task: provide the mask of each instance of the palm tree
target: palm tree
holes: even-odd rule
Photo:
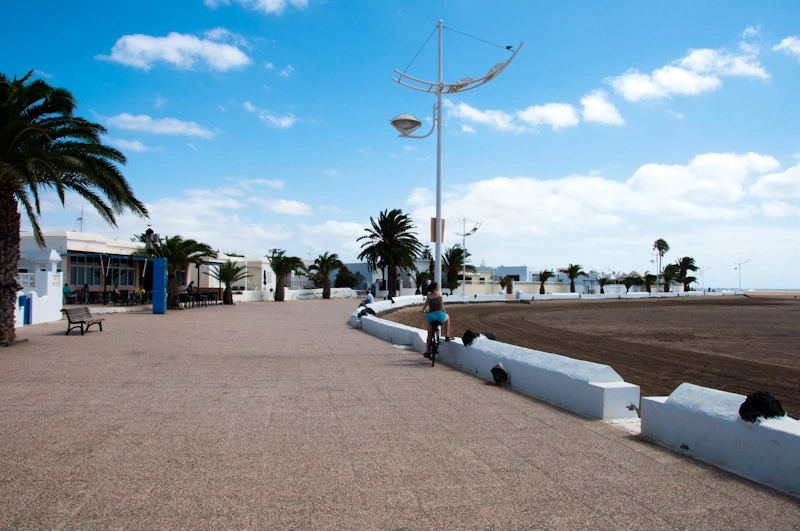
[[[366,261],[371,272],[387,268],[388,293],[390,297],[394,296],[397,283],[397,268],[403,267],[412,270],[416,270],[415,260],[422,252],[422,246],[413,231],[415,227],[410,217],[398,209],[381,211],[377,221],[370,216],[372,228],[365,229],[367,234],[358,238],[358,241],[365,240],[362,244],[362,250],[357,259]]]
[[[0,72],[0,257],[0,342],[9,343],[15,340],[15,310],[17,291],[21,289],[16,280],[20,254],[20,216],[17,206],[22,205],[32,226],[34,237],[40,247],[46,244],[39,224],[41,191],[55,190],[60,201],[64,204],[66,192],[74,192],[90,203],[109,224],[116,226],[116,215],[128,210],[142,217],[147,217],[147,209],[136,197],[118,166],[127,161],[121,152],[102,143],[100,136],[107,132],[102,126],[73,115],[77,104],[72,94],[64,89],[52,87],[42,80],[32,80],[33,70],[20,79],[11,80]]]
[[[555,277],[555,273],[551,270],[543,270],[539,272],[540,290],[539,289],[540,294],[545,294],[545,288],[544,286],[545,282],[551,278]]]
[[[657,276],[649,273],[649,271],[646,271],[643,280],[643,282],[645,286],[648,293],[651,293],[651,285],[657,282]]]
[[[658,260],[657,267],[657,274],[660,275],[662,274],[662,270],[661,265],[663,257],[670,249],[669,244],[663,238],[659,238],[654,242],[653,249],[657,251],[657,255]]]
[[[600,287],[600,294],[604,294],[604,286],[612,282],[612,279],[609,277],[598,277],[598,283]],[[627,284],[626,287],[627,289]]]
[[[415,277],[415,281],[416,289],[415,294],[422,294],[422,288],[425,287],[428,282],[433,280],[433,276],[427,271],[417,271]]]
[[[452,292],[460,286],[459,279],[463,270],[472,273],[477,273],[477,269],[473,265],[469,264],[464,265],[471,255],[457,244],[452,247],[446,249],[442,256],[442,270],[446,278],[445,284]]]
[[[689,291],[689,286],[692,282],[696,282],[696,278],[688,275],[689,271],[694,272],[699,269],[695,263],[695,259],[691,257],[681,257],[676,263],[679,270],[677,281],[683,283],[684,287],[684,291]]]
[[[644,284],[644,280],[640,277],[636,276],[628,276],[623,279],[623,283],[626,288],[626,292],[629,292],[631,286],[640,286]]]
[[[316,258],[313,264],[309,267],[309,271],[316,271],[319,277],[321,278],[323,286],[323,299],[330,299],[331,291],[331,285],[330,276],[333,271],[343,267],[343,264],[336,253],[331,254],[325,253]]]
[[[513,285],[513,278],[510,274],[503,277],[497,276],[494,277],[494,280],[498,282],[501,288],[507,292],[508,292],[509,287]]]
[[[233,304],[233,296],[231,286],[237,282],[251,276],[246,272],[247,266],[238,266],[229,260],[225,263],[220,265],[217,269],[205,273],[225,285],[223,293],[223,304],[228,305]]]
[[[578,277],[583,276],[589,276],[582,270],[582,265],[578,264],[569,264],[566,273],[570,281],[570,292],[573,293],[575,292],[575,286],[574,282]]]
[[[168,288],[167,309],[179,309],[179,288],[177,278],[177,273],[185,269],[191,264],[202,265],[204,257],[216,257],[216,254],[209,245],[190,239],[184,240],[181,236],[177,235],[172,237],[167,236],[160,242],[154,243],[152,249],[143,249],[132,254],[136,256],[145,256],[151,258],[165,258],[167,262],[167,280]]]
[[[677,264],[668,264],[664,269],[662,276],[664,284],[664,291],[669,293],[670,283],[677,281],[680,272],[679,268]]]
[[[284,280],[286,276],[295,271],[300,272],[305,270],[302,260],[298,257],[285,255],[285,250],[275,249],[271,249],[269,255],[267,255],[271,268],[275,274],[277,279],[275,297],[275,301],[281,302],[284,301]]]

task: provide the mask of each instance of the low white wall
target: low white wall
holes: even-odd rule
[[[19,303],[22,294],[31,300],[31,324],[36,324],[62,320],[61,310],[63,306],[62,277],[64,273],[55,273],[47,271],[38,271],[28,276],[33,276],[33,288],[18,292],[15,308],[15,328],[23,326],[24,318],[24,308]]]
[[[322,299],[322,298],[323,289],[286,289],[284,293],[284,301],[295,300]],[[350,288],[331,288],[331,298],[358,298],[357,292]]]
[[[531,295],[523,293],[516,293],[516,298],[522,300],[567,300],[572,299],[591,300],[614,299],[668,298],[740,295],[744,292],[736,290],[726,290],[722,291],[711,292],[701,291],[679,292],[655,292],[650,293],[644,292],[615,293],[601,294],[558,293],[541,295],[537,294]]]
[[[643,397],[641,405],[641,435],[658,443],[711,464],[800,497],[800,421],[787,417],[761,420],[755,424],[742,421],[737,410],[745,400],[745,396],[683,383],[668,397]]]
[[[609,366],[574,359],[506,344],[480,337],[465,347],[460,339],[441,343],[439,359],[443,362],[492,381],[491,369],[500,362],[510,375],[510,385],[514,388],[583,415],[599,419],[638,418],[637,408],[639,403],[639,387],[626,382]],[[351,315],[351,325],[366,332],[396,344],[410,345],[416,352],[425,352],[427,331],[384,320],[374,316],[358,317],[360,308]],[[421,297],[417,296],[410,300],[395,300],[396,307],[421,303]],[[390,302],[382,301],[370,306],[378,312],[385,308]]]

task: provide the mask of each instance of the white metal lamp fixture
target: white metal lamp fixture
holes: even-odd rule
[[[418,91],[435,94],[438,98],[433,108],[433,125],[431,131],[425,135],[419,136],[410,135],[423,124],[420,120],[411,114],[400,114],[389,121],[400,133],[400,137],[409,138],[425,138],[431,135],[435,128],[437,131],[437,174],[436,197],[435,250],[435,260],[434,281],[441,285],[441,259],[442,225],[441,203],[442,189],[442,93],[450,94],[474,89],[488,82],[501,73],[516,56],[524,44],[522,41],[507,61],[499,63],[492,67],[486,75],[477,79],[465,77],[453,83],[445,83],[442,78],[442,36],[443,22],[438,20],[438,80],[434,82],[421,80],[410,76],[396,69],[393,71],[398,75],[392,80],[401,85]]]

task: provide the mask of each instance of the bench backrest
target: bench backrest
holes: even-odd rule
[[[67,314],[69,320],[74,321],[79,321],[93,318],[89,309],[90,308],[83,306],[85,307],[70,308],[62,310]]]

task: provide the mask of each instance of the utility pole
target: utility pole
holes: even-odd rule
[[[738,270],[738,289],[740,290],[742,289],[741,278],[741,266],[749,262],[749,257],[746,261],[742,262],[740,257],[738,257],[738,261],[734,263],[734,264],[738,267],[734,268]]]

